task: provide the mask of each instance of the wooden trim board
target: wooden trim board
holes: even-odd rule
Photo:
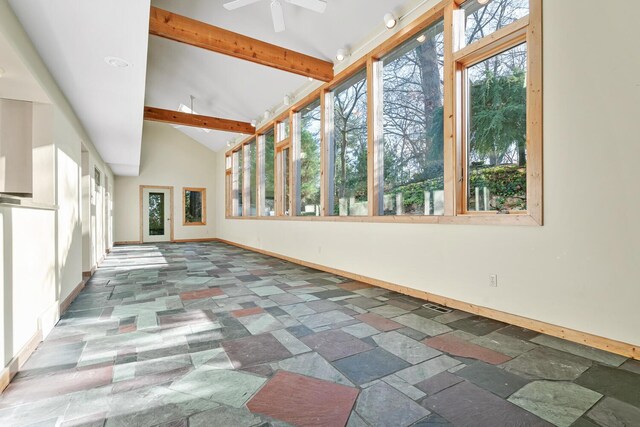
[[[0,373],[0,394],[8,387],[11,381],[18,371],[31,355],[43,339],[43,335],[41,330],[38,330],[18,353]]]
[[[85,280],[83,279],[69,295],[59,305],[59,311],[61,316],[65,312],[81,291],[84,289],[85,285],[90,277]]]
[[[638,360],[640,360],[640,348],[636,345],[631,344],[563,327],[474,304],[461,301],[392,283],[306,261],[222,239],[216,239],[220,242],[284,260],[307,267],[334,274],[379,287],[449,307],[507,323],[588,346]]]

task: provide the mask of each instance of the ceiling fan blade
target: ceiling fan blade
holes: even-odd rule
[[[275,32],[283,32],[285,29],[284,15],[281,3],[277,0],[273,0],[271,3],[272,18]]]
[[[288,3],[304,8],[311,10],[318,13],[324,13],[327,5],[326,1],[322,0],[286,0]]]
[[[236,0],[234,1],[228,2],[223,4],[223,7],[228,10],[234,10],[239,8],[245,6],[255,3],[256,3],[261,0]]]

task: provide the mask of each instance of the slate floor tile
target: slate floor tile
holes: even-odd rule
[[[554,380],[573,380],[577,378],[590,367],[591,362],[585,359],[566,353],[544,347],[539,347],[531,351],[521,355],[504,364],[504,368],[511,372],[531,378]]]
[[[516,357],[537,347],[536,345],[529,342],[502,334],[497,331],[480,337],[474,338],[470,341],[473,343],[489,349],[493,350],[511,357]]]
[[[248,408],[252,413],[262,414],[298,426],[339,426],[347,423],[354,403],[358,395],[357,389],[284,371],[280,371],[246,404]]]
[[[422,342],[428,346],[453,355],[476,359],[496,365],[509,361],[510,357],[498,352],[472,343],[464,340],[452,334],[448,334],[426,339]]]
[[[397,372],[395,374],[410,384],[414,385],[419,383],[438,374],[461,364],[460,362],[446,355],[442,355]]]
[[[640,408],[631,405],[613,398],[607,397],[601,400],[588,412],[587,417],[602,426],[640,426]]]
[[[333,361],[372,349],[372,346],[367,344],[351,335],[339,330],[331,330],[305,336],[300,339],[306,345],[329,361]]]
[[[627,358],[611,353],[576,343],[571,342],[547,335],[540,335],[537,337],[532,339],[531,342],[532,342],[582,357],[604,364],[616,367],[620,365],[627,360]]]
[[[447,324],[452,328],[464,331],[478,336],[482,336],[507,326],[505,323],[479,316],[472,316]]]
[[[424,333],[430,336],[435,336],[452,331],[450,327],[439,323],[433,320],[422,317],[413,313],[409,313],[398,317],[394,317],[393,320],[406,326]]]
[[[395,331],[374,335],[373,340],[381,347],[391,353],[412,364],[416,364],[435,357],[443,353],[403,335]]]
[[[509,325],[497,330],[499,333],[523,340],[530,340],[540,335],[540,333],[528,329],[513,325]]]
[[[459,370],[455,372],[455,375],[464,378],[478,386],[495,394],[501,397],[506,398],[526,385],[529,381],[519,376],[489,364],[478,362]]]
[[[404,326],[394,321],[381,316],[374,313],[367,313],[354,316],[357,319],[372,326],[377,329],[384,332],[393,330],[398,329]]]
[[[245,404],[248,399],[263,385],[266,379],[239,371],[223,370],[203,365],[174,383],[169,387],[173,390],[178,391],[238,408]]]
[[[482,389],[468,382],[462,382],[425,399],[422,405],[442,416],[454,425],[464,427],[491,427],[504,426],[551,427],[552,424],[517,406],[496,396],[488,391]]]
[[[445,371],[426,379],[414,385],[428,396],[435,394],[445,389],[450,387],[463,381],[463,379],[451,373]]]
[[[600,399],[603,395],[570,382],[544,381],[533,381],[512,395],[508,400],[517,405],[559,427],[569,427]]]
[[[58,323],[0,397],[0,426],[58,425],[67,426],[151,425],[155,427],[234,426],[290,427],[287,421],[249,412],[245,404],[274,377],[280,374],[304,377],[305,404],[334,424],[355,427],[412,424],[416,426],[475,425],[537,425],[543,420],[502,398],[519,386],[518,377],[527,383],[510,395],[554,414],[553,406],[560,402],[573,411],[587,405],[575,395],[605,395],[573,423],[577,427],[637,425],[640,363],[456,310],[445,314],[423,307],[424,301],[217,242],[121,246],[115,246]],[[454,337],[479,351],[492,351],[515,358],[496,368],[465,356],[443,354],[419,341],[435,336],[441,340]],[[331,398],[315,395],[307,380],[329,384],[357,391],[359,381],[366,398],[357,403],[368,419],[356,412],[353,398],[336,421]],[[566,389],[533,400],[531,381],[552,380],[550,388],[561,387],[563,379],[576,381]],[[452,412],[427,414],[419,405],[443,397]],[[296,406],[282,405],[284,413],[305,416]],[[283,401],[291,396],[288,384],[278,396]],[[335,366],[349,372],[353,382]]]
[[[423,407],[422,407],[406,396],[384,382],[380,382],[367,388],[361,392],[356,404],[356,412],[367,422],[372,426],[376,427],[399,426],[408,426],[425,417],[431,413]]]
[[[388,375],[410,366],[407,362],[380,348],[376,348],[371,350],[363,352],[336,361],[332,364],[355,384],[360,385],[364,384]]]
[[[290,357],[291,353],[271,334],[261,334],[263,335],[252,336],[230,341],[224,341],[221,346],[226,352],[234,367],[239,368],[280,360]]]
[[[595,365],[590,368],[575,381],[578,384],[598,392],[604,395],[612,397],[640,408],[640,393],[639,389],[640,381],[640,374],[636,374],[628,371],[600,365]]]
[[[344,385],[353,386],[353,383],[350,381],[331,364],[318,354],[314,353],[307,353],[303,354],[271,364],[271,367],[275,370],[283,370]]]

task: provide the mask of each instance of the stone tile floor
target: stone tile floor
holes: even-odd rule
[[[166,244],[116,247],[0,398],[0,426],[286,426],[547,426],[640,426],[640,362],[459,311],[444,312],[423,306],[423,301],[220,243]]]

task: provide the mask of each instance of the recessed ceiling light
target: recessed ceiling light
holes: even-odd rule
[[[342,61],[348,56],[348,54],[346,50],[341,48],[342,49],[338,49],[336,56],[337,61],[341,62]]]
[[[125,60],[121,58],[112,56],[109,56],[104,58],[105,62],[110,65],[117,68],[126,68],[130,66],[130,63]]]
[[[395,27],[397,23],[397,19],[395,17],[392,13],[386,13],[383,18],[385,25],[388,29],[391,29]]]
[[[420,43],[424,43],[426,40],[426,36],[427,35],[423,34],[418,37],[417,38],[416,40]]]

